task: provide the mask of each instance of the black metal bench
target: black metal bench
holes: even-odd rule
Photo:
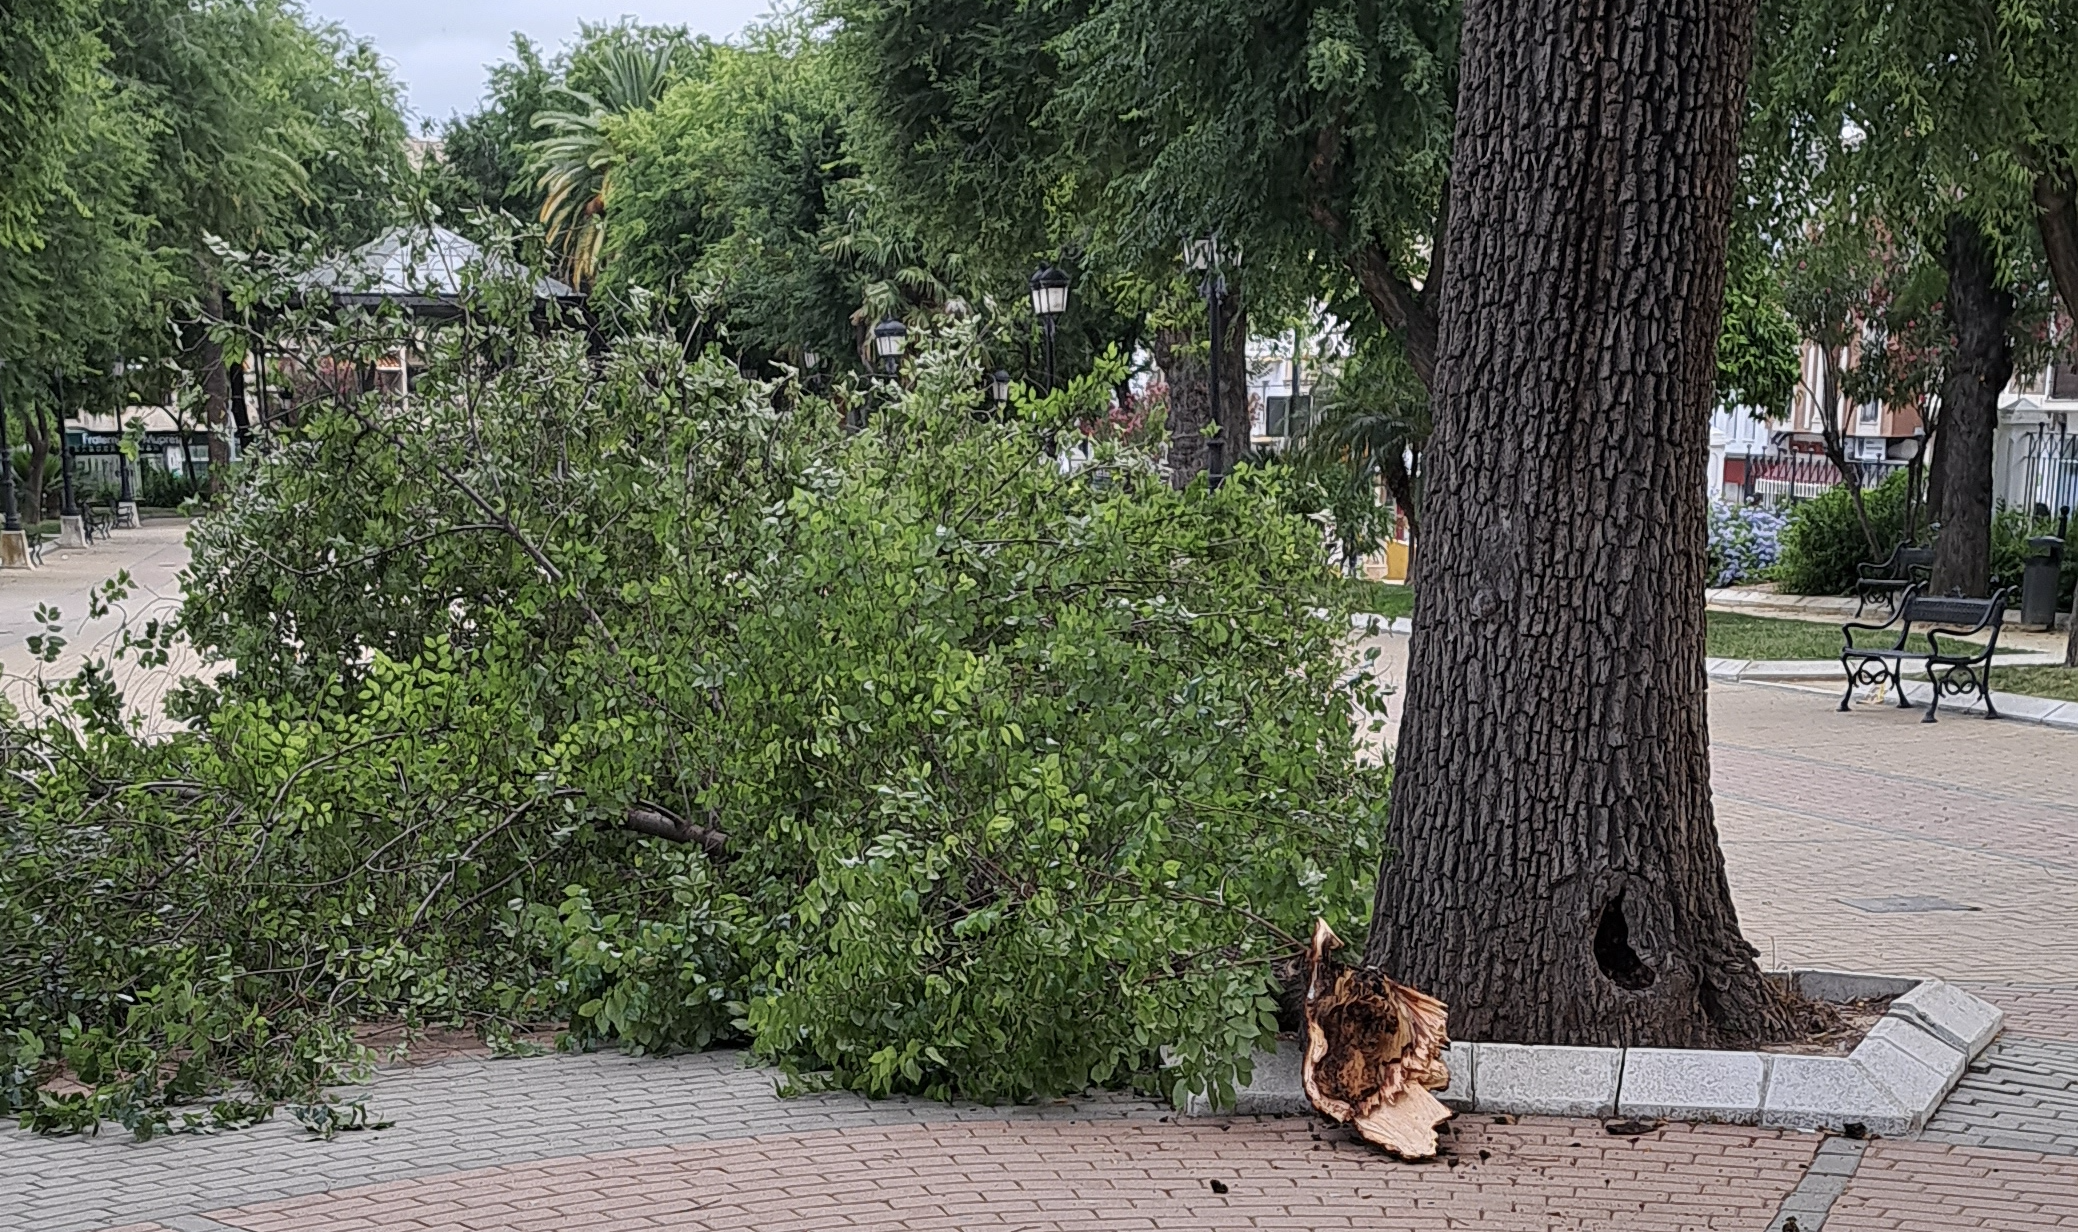
[[[1932,547],[1917,547],[1900,542],[1885,561],[1859,564],[1854,591],[1858,601],[1855,616],[1859,618],[1868,602],[1879,597],[1894,614],[1897,600],[1904,592],[1915,585],[1923,587],[1929,582],[1935,553]]]
[[[1856,686],[1886,683],[1896,691],[1899,707],[1911,707],[1903,689],[1902,670],[1909,661],[1922,664],[1932,693],[1923,722],[1935,722],[1940,696],[1976,692],[1983,702],[1987,719],[1998,717],[1991,700],[1989,670],[2009,592],[2001,588],[1985,599],[1924,595],[1919,583],[1906,588],[1891,619],[1880,625],[1849,622],[1843,626],[1844,647],[1840,657],[1848,682],[1839,709],[1847,712]],[[1896,628],[1896,642],[1888,646],[1857,646],[1854,632],[1878,633]],[[1916,624],[1925,635],[1928,649],[1907,649]],[[1991,636],[1981,645],[1959,639],[1988,630]]]

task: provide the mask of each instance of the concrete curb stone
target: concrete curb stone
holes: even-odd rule
[[[1911,1022],[1963,1053],[1966,1059],[1973,1060],[1989,1045],[2003,1025],[2003,1012],[1983,1000],[1940,980],[1926,980],[1895,998],[1890,1008],[1891,1014]]]
[[[1506,1111],[1522,1115],[1597,1117],[1615,1113],[1626,1050],[1615,1048],[1591,1048],[1487,1043],[1477,1045],[1474,1106],[1479,1111]]]
[[[1768,1058],[1760,1053],[1670,1049],[1633,1048],[1625,1050],[1617,1113],[1621,1116],[1748,1125],[1758,1123],[1767,1076]]]

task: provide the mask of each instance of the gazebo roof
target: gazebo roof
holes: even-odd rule
[[[472,268],[495,276],[510,276],[526,272],[517,262],[501,255],[487,253],[472,241],[440,226],[397,226],[357,248],[321,263],[301,280],[306,291],[327,293],[335,303],[369,305],[391,301],[420,314],[437,315],[455,310],[464,293],[466,272]],[[574,301],[583,297],[565,282],[544,276],[535,280],[536,298]]]

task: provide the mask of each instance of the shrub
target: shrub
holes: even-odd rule
[[[1762,579],[1775,564],[1780,552],[1779,536],[1788,518],[1765,507],[1728,505],[1721,502],[1712,502],[1709,515],[1708,542],[1710,587],[1723,587]]]
[[[157,508],[175,508],[196,495],[204,486],[188,474],[176,473],[157,466],[142,466],[139,494],[141,505]]]
[[[183,626],[202,652],[234,670],[179,695],[188,729],[156,741],[130,733],[105,672],[63,686],[63,720],[11,720],[0,744],[0,1038],[18,1039],[12,1091],[61,1055],[105,1078],[90,1104],[41,1119],[54,1127],[118,1109],[149,1131],[183,1101],[241,1078],[263,1099],[308,1093],[333,1073],[352,1017],[512,1027],[563,1020],[570,1044],[670,1050],[737,1038],[809,1084],[1011,1100],[1104,1085],[1227,1092],[1274,1024],[1272,964],[1293,955],[1314,914],[1360,934],[1384,829],[1384,772],[1356,761],[1358,722],[1379,702],[1343,659],[1348,608],[1316,527],[1290,512],[1276,474],[1240,467],[1220,489],[1170,490],[1145,449],[1113,441],[1072,474],[1045,458],[1045,435],[1100,408],[1114,372],[1096,373],[1000,422],[980,422],[972,336],[957,332],[918,348],[911,392],[873,395],[867,431],[840,431],[841,407],[646,336],[590,358],[580,336],[532,334],[523,296],[508,328],[436,335],[410,408],[350,389],[250,455],[233,498],[195,525]]]
[[[1804,594],[1841,594],[1853,587],[1858,566],[1872,558],[1848,491],[1843,485],[1794,505],[1780,534],[1780,557],[1774,574],[1783,591]],[[1863,493],[1865,506],[1880,549],[1876,556],[1880,560],[1902,536],[1906,474],[1899,470]]]
[[[2028,539],[2054,535],[2055,523],[2032,519],[2021,509],[2002,505],[1995,514],[1992,526],[1990,565],[1992,587],[2013,587],[2011,602],[2017,608],[2026,559],[2030,554]],[[2078,580],[2078,527],[2067,527],[2058,590],[2058,606],[2070,607]]]

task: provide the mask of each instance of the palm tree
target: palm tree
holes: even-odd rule
[[[1362,482],[1381,481],[1411,529],[1418,525],[1418,464],[1410,466],[1409,455],[1418,460],[1430,430],[1427,387],[1418,379],[1402,348],[1389,335],[1364,340],[1342,366],[1333,383],[1319,391],[1316,421],[1307,428],[1300,448],[1313,460],[1350,467]]]
[[[613,172],[622,159],[609,132],[611,118],[649,107],[662,95],[674,76],[671,47],[617,46],[604,51],[598,65],[605,84],[598,95],[560,85],[553,90],[575,103],[573,109],[537,111],[532,125],[548,134],[533,144],[531,166],[545,195],[540,214],[549,248],[560,252],[566,278],[582,290],[595,276],[605,239],[605,200]]]

